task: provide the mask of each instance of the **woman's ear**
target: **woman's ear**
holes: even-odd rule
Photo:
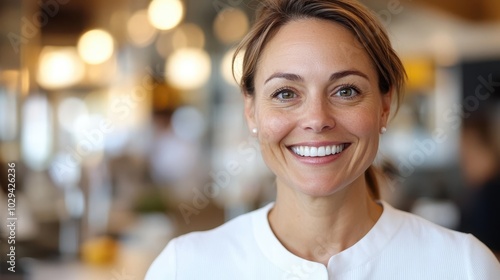
[[[245,109],[244,107],[245,116],[247,123],[248,126],[250,130],[257,128],[255,117],[255,103],[254,96],[246,93],[244,93],[244,103]]]
[[[392,98],[393,92],[393,88],[392,88],[386,93],[381,95],[382,97],[382,113],[381,117],[382,123],[381,125],[383,126],[387,126],[387,125],[391,111]]]

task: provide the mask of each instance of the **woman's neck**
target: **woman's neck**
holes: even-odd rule
[[[275,205],[270,212],[268,217],[272,230],[280,241],[289,251],[298,256],[305,259],[325,264],[326,266],[330,257],[350,247],[360,240],[374,225],[382,213],[382,207],[370,197],[365,183],[354,184],[345,188],[330,196],[317,198],[305,195],[282,184],[278,180],[278,193]]]

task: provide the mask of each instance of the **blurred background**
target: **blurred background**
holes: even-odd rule
[[[261,159],[258,145],[249,135],[243,117],[241,96],[231,73],[231,58],[235,47],[253,21],[256,1],[230,0],[85,0],[0,0],[0,161],[1,165],[0,218],[7,225],[9,193],[15,193],[16,241],[16,274],[8,271],[8,237],[13,235],[7,226],[0,227],[0,275],[2,279],[142,279],[149,265],[171,238],[190,231],[210,229],[231,218],[259,207],[274,199],[274,180]],[[377,162],[383,184],[383,199],[400,209],[413,212],[446,227],[473,233],[494,251],[500,250],[500,2],[495,0],[465,1],[439,0],[377,0],[363,2],[378,15],[388,30],[394,45],[404,62],[409,75],[405,101],[383,137]],[[8,186],[8,163],[15,163],[15,190]]]

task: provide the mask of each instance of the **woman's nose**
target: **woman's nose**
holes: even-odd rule
[[[308,104],[304,104],[305,106],[303,121],[302,125],[304,129],[317,133],[329,130],[335,128],[335,121],[333,115],[332,108],[328,104],[328,100],[319,99],[313,101]]]

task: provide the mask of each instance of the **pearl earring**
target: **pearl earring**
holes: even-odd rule
[[[253,128],[252,131],[253,134],[257,134],[258,130],[257,128]]]
[[[388,129],[384,126],[383,126],[380,131],[381,134],[384,134],[387,130]]]

